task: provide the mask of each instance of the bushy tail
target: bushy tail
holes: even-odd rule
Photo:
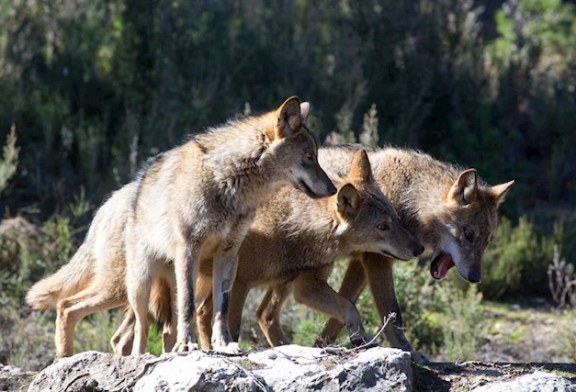
[[[59,300],[68,296],[74,294],[84,287],[91,278],[93,274],[94,264],[93,259],[89,251],[87,246],[83,244],[68,263],[63,266],[56,272],[33,285],[28,292],[26,298],[26,302],[34,309],[39,310],[51,307],[55,308]]]

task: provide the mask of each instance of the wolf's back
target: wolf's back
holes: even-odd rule
[[[26,302],[34,309],[39,310],[51,307],[55,308],[59,300],[77,292],[87,285],[93,274],[93,262],[91,254],[87,249],[87,245],[85,242],[77,251],[70,261],[53,274],[43,279],[32,286],[26,296]]]

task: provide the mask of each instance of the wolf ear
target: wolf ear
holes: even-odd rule
[[[506,195],[511,188],[515,181],[511,181],[509,182],[493,186],[488,189],[488,191],[494,198],[496,202],[496,206],[499,206],[504,200]]]
[[[476,200],[477,194],[477,171],[474,169],[469,169],[462,172],[452,186],[449,192],[448,196],[449,200],[454,201],[461,205],[466,205],[471,203]]]
[[[278,115],[275,131],[275,139],[280,139],[292,135],[298,131],[303,121],[301,110],[300,99],[295,96],[289,98],[277,109]]]
[[[354,154],[353,158],[348,175],[350,178],[362,182],[373,182],[373,178],[371,166],[366,152],[365,150],[361,149]]]
[[[339,213],[345,216],[349,216],[354,214],[358,208],[360,204],[360,196],[357,190],[352,184],[348,183],[339,189],[337,196],[337,208]]]
[[[302,122],[304,122],[307,120],[310,110],[310,106],[309,102],[304,102],[300,104],[300,106]]]

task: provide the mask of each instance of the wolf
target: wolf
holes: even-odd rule
[[[254,217],[256,208],[284,185],[290,184],[313,199],[334,195],[336,189],[317,161],[317,145],[312,133],[305,124],[309,109],[309,103],[301,104],[297,97],[290,97],[277,109],[264,114],[235,120],[197,135],[184,144],[157,156],[140,176],[136,198],[126,226],[126,275],[128,300],[135,313],[135,336],[132,354],[141,354],[145,352],[148,330],[148,309],[151,285],[168,264],[174,268],[176,283],[176,296],[177,333],[175,351],[187,351],[195,349],[190,321],[194,311],[194,286],[199,266],[208,262],[213,268],[213,293],[215,313],[211,345],[217,350],[225,352],[240,352],[238,345],[231,340],[227,322],[231,286],[236,274],[238,251]]]
[[[275,196],[258,208],[250,230],[240,248],[238,269],[230,297],[229,327],[234,340],[238,339],[243,305],[249,291],[256,286],[273,286],[281,294],[270,311],[259,311],[259,321],[270,344],[276,346],[287,342],[279,326],[279,317],[283,301],[293,286],[296,300],[334,317],[346,325],[351,342],[357,346],[368,343],[371,339],[365,332],[359,312],[351,302],[341,297],[328,285],[326,280],[336,260],[347,257],[354,252],[371,252],[403,260],[416,258],[424,249],[408,231],[401,225],[398,214],[374,181],[368,158],[364,150],[358,150],[353,157],[348,173],[338,178],[332,178],[338,189],[336,195],[325,199],[313,200],[288,187],[283,188]],[[199,339],[203,348],[210,348],[212,308],[212,269],[209,263],[200,267],[196,288],[197,301],[200,305],[197,314]],[[130,311],[113,339],[114,352],[127,354],[131,340],[134,319]],[[164,291],[165,303],[169,306],[169,291]]]
[[[364,150],[358,150],[354,155],[348,171],[344,176],[331,177],[338,187],[336,195],[324,200],[307,200],[291,189],[285,188],[257,211],[256,217],[248,235],[240,248],[238,273],[232,288],[229,323],[234,339],[238,338],[242,311],[247,295],[253,287],[271,285],[283,289],[284,296],[278,298],[273,309],[265,313],[263,309],[257,315],[270,345],[276,346],[287,342],[279,328],[279,317],[282,305],[291,286],[298,301],[336,318],[345,324],[351,341],[356,346],[365,344],[371,339],[366,335],[358,310],[351,302],[340,297],[326,282],[336,260],[350,256],[353,252],[371,252],[407,261],[418,256],[424,249],[401,224],[397,213],[383,193],[375,184],[367,155]],[[198,291],[200,307],[197,318],[200,340],[205,347],[210,334],[209,327],[212,314],[210,300],[212,279],[201,272],[199,276]],[[266,328],[273,323],[277,328]]]
[[[230,341],[227,323],[222,323],[227,317],[230,286],[235,274],[238,248],[253,218],[256,207],[284,185],[291,184],[309,197],[318,198],[333,195],[337,190],[317,162],[317,143],[304,122],[309,112],[309,103],[303,103],[296,97],[290,97],[277,109],[261,115],[238,119],[193,137],[189,141],[150,160],[134,181],[115,193],[98,211],[84,243],[69,263],[56,273],[33,286],[27,295],[27,302],[37,310],[51,306],[57,307],[56,358],[72,355],[74,326],[86,314],[123,305],[127,300],[135,311],[137,343],[133,349],[134,355],[144,351],[148,326],[148,306],[154,304],[154,294],[168,291],[176,303],[167,305],[172,313],[175,308],[178,319],[175,349],[182,351],[193,348],[189,319],[193,310],[193,283],[199,262],[208,260],[213,264],[215,281],[213,295],[217,303],[214,346],[235,351],[235,347]],[[154,318],[168,320],[172,316],[156,314]],[[153,310],[162,312],[162,304],[157,304]],[[110,284],[99,286],[93,283],[98,281]],[[104,253],[94,252],[100,245]]]
[[[462,278],[473,283],[480,282],[483,253],[493,236],[498,224],[498,208],[515,181],[490,186],[480,179],[476,170],[472,168],[466,169],[435,159],[429,155],[415,150],[391,147],[371,148],[368,153],[376,182],[384,194],[386,194],[397,211],[403,225],[425,248],[423,255],[431,258],[430,273],[434,279],[443,279],[454,265]],[[396,317],[386,325],[384,332],[391,346],[412,352],[417,362],[425,362],[426,358],[419,353],[415,352],[403,333],[401,313],[395,292],[392,268],[395,257],[369,252],[355,253],[348,267],[338,293],[352,302],[356,302],[363,289],[368,285],[377,311],[382,321],[389,313],[395,313]],[[319,162],[331,177],[347,171],[359,146],[347,145],[319,149]],[[340,319],[331,318],[317,340],[316,345],[325,345],[334,342],[343,325]]]

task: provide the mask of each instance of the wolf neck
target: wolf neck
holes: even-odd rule
[[[284,218],[284,227],[288,236],[295,236],[302,239],[301,243],[306,244],[312,244],[312,252],[315,263],[332,262],[334,258],[347,253],[347,243],[345,239],[346,228],[340,223],[331,209],[332,198],[327,198],[316,200],[309,199],[298,191],[292,190],[294,197],[291,201],[291,206],[290,211]]]
[[[239,120],[221,128],[214,129],[205,134],[199,136],[190,141],[200,147],[204,153],[203,164],[207,170],[208,174],[227,204],[233,205],[240,201],[245,207],[252,208],[258,205],[277,189],[284,184],[284,179],[268,167],[272,164],[272,160],[268,158],[266,152],[271,143],[266,136],[263,124],[249,118],[244,120]]]
[[[460,171],[457,167],[434,159],[430,156],[413,150],[404,150],[392,148],[387,148],[376,154],[379,161],[375,170],[377,179],[383,190],[396,207],[406,227],[412,231],[421,233],[419,240],[428,248],[434,248],[435,243],[439,240],[436,228],[440,221],[440,217],[443,213],[448,191],[457,178]]]

